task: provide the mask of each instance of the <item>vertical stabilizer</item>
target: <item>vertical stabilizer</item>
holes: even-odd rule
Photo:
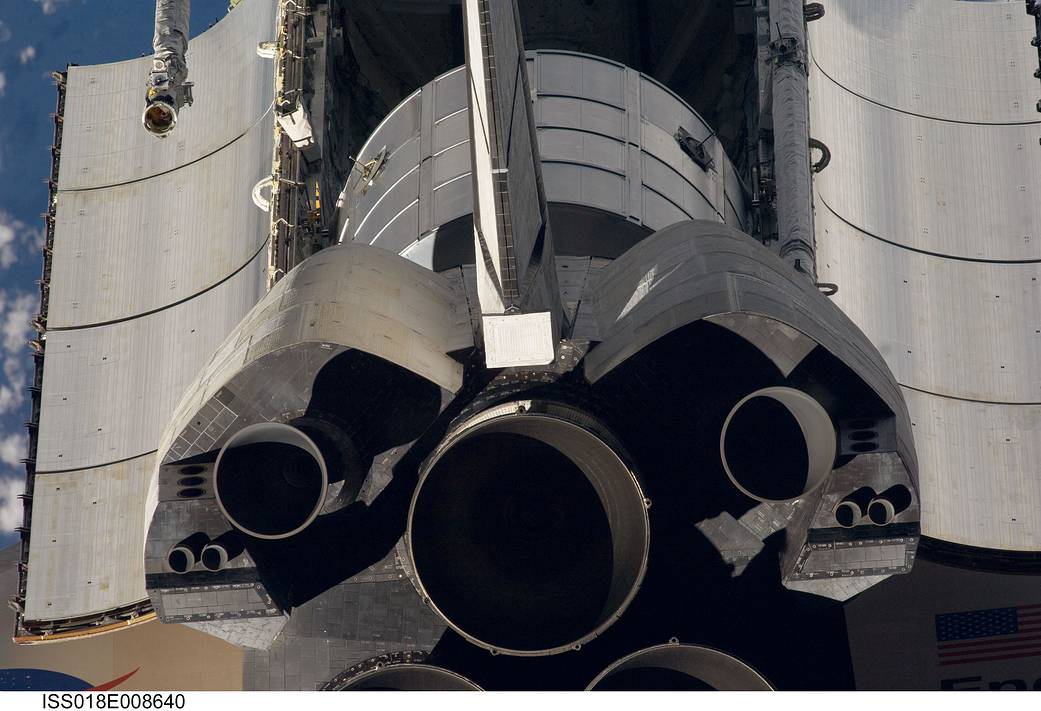
[[[554,266],[554,255],[544,191],[518,12],[515,0],[464,0],[464,17],[466,60],[470,83],[469,106],[474,203],[475,249],[486,362],[489,367],[542,365],[553,361],[563,319]]]

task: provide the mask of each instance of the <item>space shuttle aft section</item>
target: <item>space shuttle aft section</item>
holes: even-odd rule
[[[749,236],[751,198],[711,127],[668,88],[630,67],[586,54],[553,50],[524,52],[515,0],[463,0],[466,66],[443,74],[413,93],[384,119],[360,151],[329,224],[339,241],[277,274],[270,255],[282,253],[275,210],[244,266],[212,291],[248,276],[230,323],[213,326],[205,356],[158,367],[177,398],[164,398],[160,426],[141,435],[142,454],[125,476],[136,488],[133,498],[114,487],[100,493],[134,514],[119,531],[128,548],[144,554],[124,573],[127,599],[165,622],[184,623],[244,646],[267,649],[303,607],[408,582],[400,625],[384,631],[357,674],[383,668],[382,655],[413,666],[443,633],[506,658],[580,654],[587,645],[607,644],[618,663],[573,687],[624,684],[625,670],[661,667],[718,688],[770,688],[767,678],[731,655],[679,642],[627,644],[623,634],[599,638],[634,610],[669,624],[687,614],[650,582],[654,571],[667,580],[676,556],[654,550],[685,551],[703,538],[713,547],[705,569],[732,565],[734,577],[784,530],[781,561],[765,560],[781,585],[840,601],[912,566],[919,538],[919,501],[914,443],[902,392],[875,346],[802,272]],[[28,632],[47,621],[42,579],[65,552],[34,545],[23,624]],[[216,29],[253,18],[257,37],[270,28],[270,2],[246,0]],[[428,678],[474,687],[442,660],[447,669],[403,670],[402,685]],[[199,62],[197,105],[177,129],[191,141],[193,121],[203,121],[205,62]],[[248,125],[272,130],[270,83]],[[53,526],[55,504],[45,498],[35,505]],[[42,419],[43,432],[62,417],[53,403]],[[246,188],[264,181],[268,165],[259,163]],[[79,494],[75,507],[95,507],[97,499]],[[139,130],[153,152],[168,147]],[[331,686],[351,687],[346,671]]]
[[[745,198],[729,161],[703,121],[669,91],[631,69],[590,56],[563,52],[521,53],[516,4],[505,0],[466,0],[467,67],[434,79],[389,116],[361,152],[358,163],[378,168],[353,173],[340,198],[340,241],[291,270],[243,319],[187,389],[160,442],[152,481],[145,566],[149,595],[161,619],[187,623],[245,645],[266,647],[295,609],[393,551],[431,614],[470,643],[504,655],[537,656],[577,651],[614,624],[641,593],[655,531],[652,501],[676,486],[704,493],[687,514],[730,563],[735,527],[758,539],[788,529],[781,576],[787,586],[840,600],[912,565],[919,507],[911,429],[898,388],[873,345],[810,281],[745,234]],[[315,565],[346,544],[370,553],[322,581],[295,566]],[[702,142],[715,159],[700,164],[685,151],[680,131]],[[380,531],[380,538],[352,543],[345,531]],[[229,601],[247,583],[253,607]],[[739,523],[728,512],[735,504],[750,511]],[[206,556],[219,539],[238,546]],[[216,594],[201,604],[193,588]]]

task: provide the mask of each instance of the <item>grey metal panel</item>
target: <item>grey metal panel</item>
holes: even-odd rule
[[[821,280],[841,285],[833,300],[853,318],[880,350],[900,384],[951,397],[1006,403],[1041,403],[1041,296],[1041,263],[1007,264],[963,261],[922,254],[872,238],[837,219],[827,208],[819,209],[818,274]]]
[[[708,181],[697,181],[693,183],[673,167],[659,160],[650,153],[645,153],[642,157],[641,171],[645,190],[651,190],[667,198],[675,205],[683,210],[688,219],[706,219],[722,221],[722,215],[712,203],[709,196],[713,195],[715,186]],[[644,214],[656,214],[646,210]]]
[[[263,294],[267,284],[267,252],[262,249],[244,270],[211,290],[172,307],[144,316],[99,327],[49,332],[42,397],[37,469],[42,472],[96,467],[154,451],[169,415],[191,381],[219,344]]]
[[[705,140],[712,132],[712,128],[698,115],[674,94],[653,80],[645,76],[641,76],[640,95],[641,117],[646,123],[662,128],[670,135],[680,126],[686,128],[697,141]]]
[[[646,187],[641,190],[641,202],[646,215],[652,213],[659,216],[660,222],[667,226],[685,220],[690,219],[690,215],[679,206],[664,196]]]
[[[420,178],[418,163],[412,163],[410,168],[405,168],[401,162],[394,161],[395,174],[404,167],[404,174],[386,176],[395,180],[394,188],[384,193],[373,193],[373,203],[371,209],[357,225],[356,234],[372,234],[370,243],[375,242],[383,230],[400,215],[402,211],[418,200]]]
[[[52,329],[82,326],[123,319],[165,307],[191,297],[225,279],[251,261],[268,239],[269,216],[255,207],[249,194],[253,184],[271,172],[272,115],[268,115],[239,140],[214,154],[169,173],[112,187],[58,192],[48,325]]]
[[[598,134],[577,130],[554,128],[544,128],[539,135],[540,150],[544,160],[553,160],[578,164],[588,163],[600,169],[612,171],[624,174],[626,157],[626,146],[623,142]]]
[[[546,52],[537,54],[535,77],[533,83],[538,87],[537,91],[542,94],[577,97],[594,97],[598,100],[621,108],[625,107],[624,90],[624,66],[601,58]]]
[[[904,396],[912,419],[919,461],[923,532],[931,536],[966,545],[1025,551],[1041,551],[1041,477],[1038,473],[1041,451],[1041,404],[1011,406],[945,398],[904,388]]]
[[[469,141],[467,137],[460,143],[455,143],[441,150],[432,157],[434,189],[454,180],[459,180],[461,175],[469,179]],[[471,181],[467,179],[465,183],[470,186]]]
[[[900,380],[912,419],[919,454],[923,534],[978,548],[1030,551],[1041,550],[1041,476],[1038,471],[1041,423],[1041,252],[1037,122],[1033,19],[1015,3],[976,3],[927,0],[860,3],[843,0],[811,27],[811,45],[819,65],[811,68],[814,133],[832,149],[832,162],[817,178],[817,241],[821,279],[840,286],[834,300],[868,333]]]
[[[441,184],[433,189],[433,213],[432,217],[434,224],[443,225],[459,217],[470,214],[472,210],[472,191],[468,173],[461,177]],[[544,181],[546,172],[544,168]]]
[[[457,113],[461,110],[458,103],[458,96],[466,92],[466,76],[465,67],[459,67],[442,75],[434,80],[434,92],[435,96],[434,109],[434,120],[440,120],[453,113]]]
[[[828,3],[826,18],[809,24],[810,51],[820,70],[851,91],[878,103],[901,111],[945,120],[989,123],[1022,122],[1040,123],[1034,105],[1037,99],[1037,82],[1030,76],[1037,65],[1036,50],[1029,45],[1034,29],[1019,3],[954,2],[950,0],[834,0]]]
[[[595,101],[586,100],[578,97],[557,97],[543,94],[536,102],[536,120],[540,125],[579,129],[612,137],[622,140],[626,139],[628,132],[628,126],[625,108],[615,107]]]
[[[125,462],[97,468],[50,474],[37,473],[33,495],[32,545],[30,551],[25,614],[26,620],[52,620],[79,617],[129,605],[146,598],[144,583],[143,527],[146,523],[144,506],[150,473],[154,467],[155,454],[148,454]]]
[[[894,111],[860,98],[824,78],[818,70],[812,77],[813,135],[829,146],[833,160],[814,180],[821,199],[844,219],[881,238],[926,251],[970,259],[1013,260],[1041,260],[1041,177],[1037,125],[991,126],[937,121]],[[1038,86],[1027,67],[1023,74]]]
[[[698,140],[707,139],[712,131],[683,101],[651,79],[611,61],[585,55],[547,50],[527,54],[535,100],[534,108],[547,198],[550,202],[585,205],[609,211],[654,230],[684,219],[715,219],[742,229],[746,210],[744,191],[732,165],[722,153],[714,169],[702,170],[682,150],[672,134],[682,125]],[[438,226],[472,212],[465,72],[454,69],[406,99],[378,126],[360,153],[361,162],[373,159],[385,146],[391,156],[372,187],[362,194],[357,176],[351,176],[340,199],[340,238],[371,244],[399,252]],[[423,102],[432,102],[430,126],[423,123]],[[431,163],[429,188],[423,183],[421,166]],[[413,220],[412,202],[419,201]]]
[[[351,225],[351,231],[356,234],[375,234],[407,204],[417,199],[419,187],[419,136],[414,136],[395,148],[379,178],[380,184],[389,186],[387,190],[370,189],[358,195],[358,214],[362,216],[356,223]]]
[[[469,128],[466,113],[456,111],[443,118],[435,120],[433,141],[432,148],[435,155],[451,147],[469,141]],[[443,97],[443,91],[437,95]]]
[[[547,193],[552,196],[555,202],[565,202],[580,205],[587,205],[619,214],[626,210],[628,203],[625,177],[609,171],[571,163],[545,162],[543,170]]]
[[[256,55],[257,42],[274,39],[275,0],[246,0],[214,27],[190,42],[187,56],[190,78],[194,83],[194,105],[179,113],[176,131],[161,142],[141,127],[144,86],[152,62],[150,57],[116,63],[69,68],[64,118],[59,188],[63,190],[92,188],[138,180],[180,167],[214,152],[245,134],[271,106],[273,94],[273,63]]]

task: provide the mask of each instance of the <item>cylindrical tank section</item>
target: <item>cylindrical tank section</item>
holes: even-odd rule
[[[730,655],[710,648],[673,642],[640,650],[618,660],[601,672],[586,688],[591,691],[623,691],[628,690],[651,691],[665,690],[682,691],[771,691],[772,687],[769,682],[750,666]]]
[[[895,517],[909,507],[912,501],[912,496],[909,488],[901,484],[897,484],[887,489],[876,497],[872,499],[867,509],[868,516],[872,523],[879,526],[885,526],[892,522]]]
[[[564,51],[542,50],[526,54],[545,191],[550,211],[555,252],[559,255],[617,257],[645,235],[685,219],[722,221],[738,229],[746,230],[746,198],[739,177],[710,126],[676,95],[650,77],[606,59]],[[462,67],[440,76],[404,100],[380,124],[358,154],[358,162],[338,201],[338,232],[340,241],[357,241],[387,249],[437,271],[473,261],[472,200],[466,72]],[[702,167],[686,152],[676,136],[682,128],[713,162]]]
[[[323,507],[329,482],[325,459],[315,442],[299,429],[285,424],[269,422],[249,425],[232,436],[219,452],[214,469],[214,490],[218,505],[230,523],[248,535],[265,539],[283,539],[297,534],[313,522]]]
[[[423,465],[410,510],[406,540],[419,591],[433,610],[466,639],[493,652],[517,655],[547,655],[575,649],[604,631],[622,614],[640,586],[646,567],[650,533],[646,499],[626,456],[602,423],[576,408],[552,402],[518,401],[492,407],[457,425]]]
[[[482,691],[480,687],[461,675],[441,667],[420,663],[400,663],[380,666],[360,673],[350,679],[337,690],[344,691]]]
[[[196,532],[182,540],[172,547],[167,554],[167,564],[173,572],[180,574],[188,573],[200,559],[205,546],[210,542],[209,536],[202,532]]]
[[[205,545],[201,553],[200,559],[204,567],[211,572],[216,572],[225,568],[229,562],[243,552],[244,546],[240,533],[230,529]]]
[[[768,387],[751,393],[740,400],[731,410],[724,422],[720,436],[720,454],[727,476],[740,491],[761,502],[782,502],[797,499],[813,491],[823,483],[833,467],[837,450],[836,430],[830,417],[820,403],[802,391],[786,387]]]
[[[876,492],[870,487],[859,488],[842,499],[835,507],[834,514],[836,521],[841,527],[848,528],[854,527],[867,515],[869,504],[876,497]]]

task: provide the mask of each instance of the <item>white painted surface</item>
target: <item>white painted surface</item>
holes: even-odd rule
[[[912,421],[918,458],[923,534],[981,548],[1041,551],[1041,225],[1041,147],[1038,142],[1036,51],[1030,44],[1035,25],[1020,3],[951,2],[947,0],[833,0],[825,17],[810,24],[813,133],[831,148],[832,163],[815,178],[819,279],[839,285],[834,299],[877,345],[902,387]]]
[[[100,613],[145,599],[143,531],[145,510],[144,504],[149,475],[154,465],[155,454],[148,454],[119,464],[58,474],[37,474],[33,502],[33,516],[25,617],[32,620],[62,619]]]
[[[555,358],[555,348],[557,340],[553,330],[551,314],[547,312],[507,315],[484,315],[482,319],[486,364],[490,368],[543,365],[552,363]]]

